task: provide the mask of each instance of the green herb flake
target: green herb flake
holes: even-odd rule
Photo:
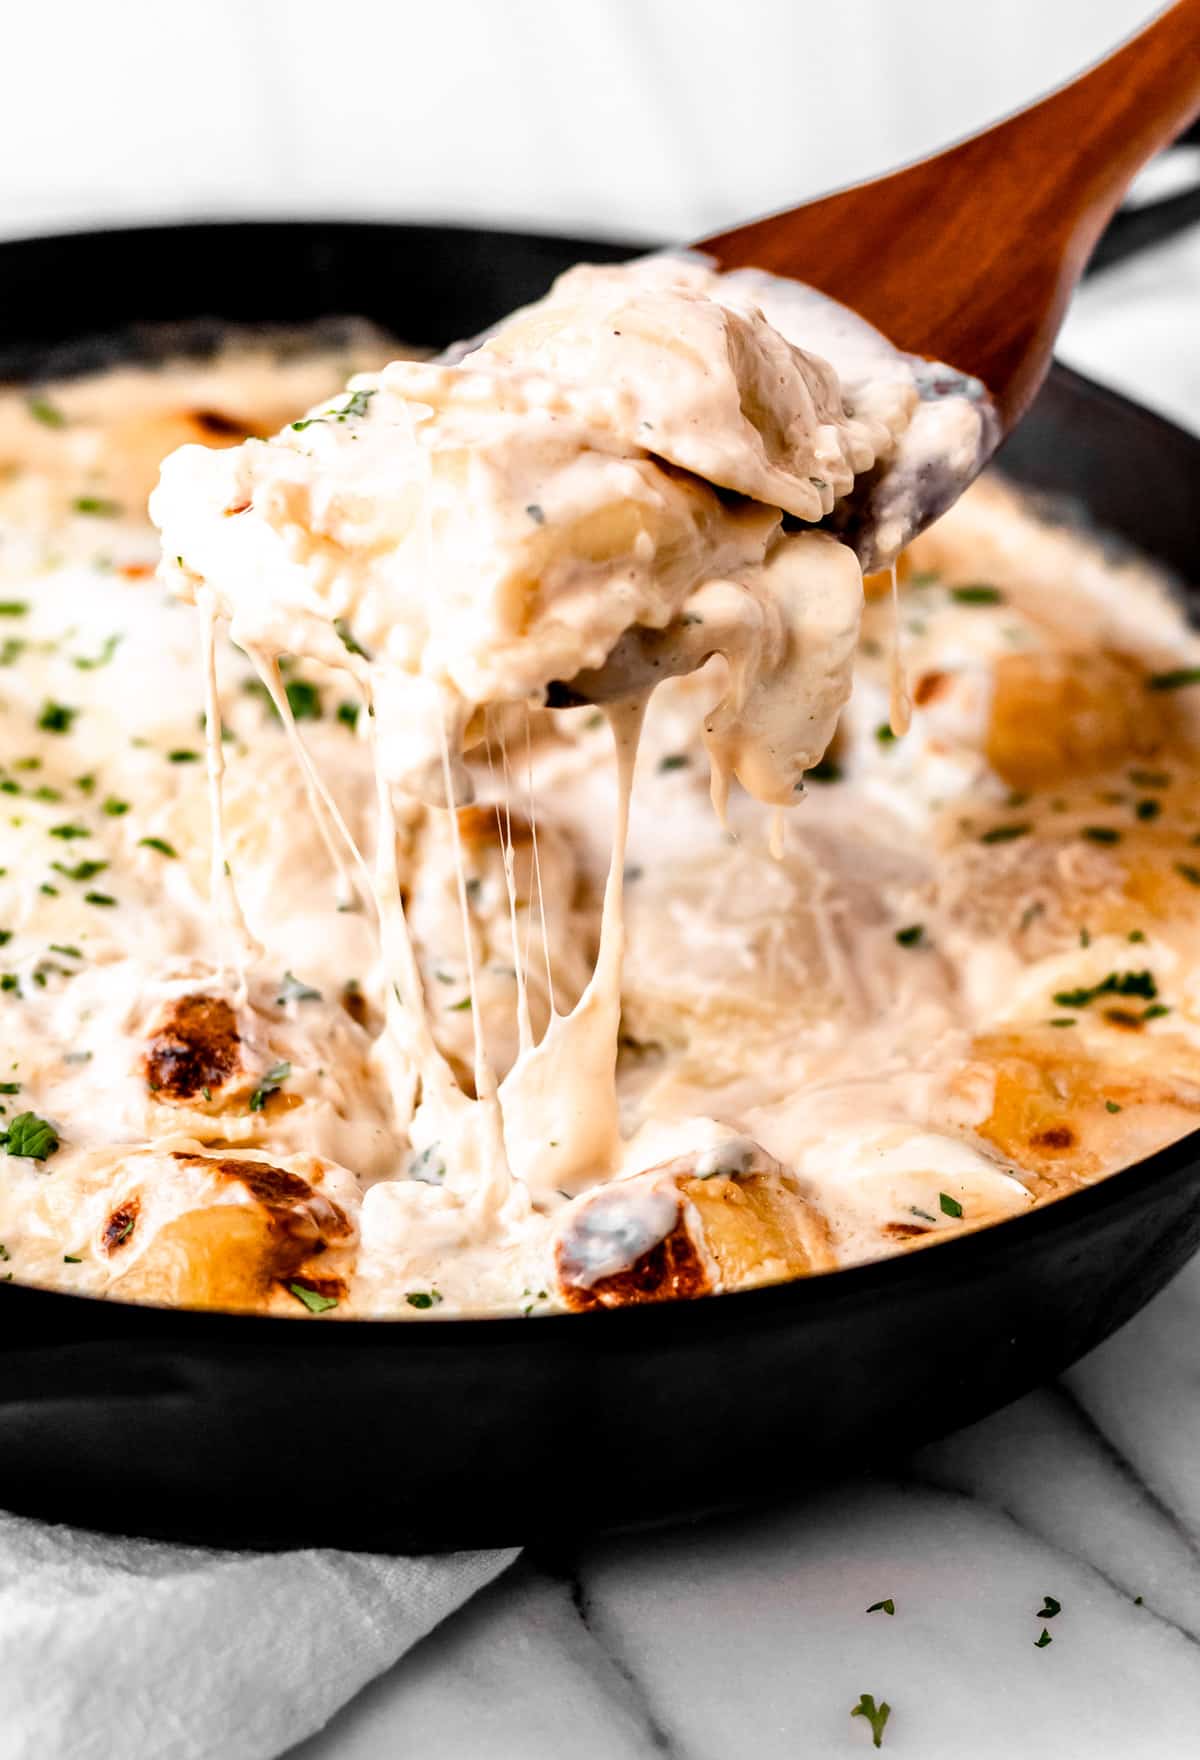
[[[347,700],[338,703],[336,714],[337,721],[352,730],[356,730],[361,709],[360,704]]]
[[[334,629],[345,649],[351,654],[369,660],[370,656],[364,648],[355,637],[346,618],[334,618]]]
[[[943,1214],[951,1218],[958,1219],[962,1217],[964,1213],[962,1204],[946,1193],[939,1193],[939,1206]]]
[[[1139,929],[1134,929],[1129,932],[1127,936],[1128,942],[1136,944],[1144,943],[1146,939],[1145,933]]]
[[[71,1255],[63,1255],[63,1262],[69,1264],[78,1264],[82,1263],[82,1257]]]
[[[1105,1102],[1106,1110],[1111,1114],[1116,1114],[1122,1112],[1122,1106],[1118,1103],[1108,1098]]]
[[[870,1613],[881,1612],[889,1616],[895,1616],[895,1606],[894,1599],[890,1597],[870,1605],[866,1611]]]
[[[0,991],[21,995],[19,979],[16,974],[10,973],[0,974]]]
[[[1140,997],[1151,1002],[1157,995],[1157,985],[1153,975],[1148,969],[1121,973],[1111,972],[1097,985],[1056,992],[1052,1000],[1060,1006],[1077,1009],[1087,1006],[1098,997],[1109,995]]]
[[[689,766],[690,761],[688,755],[675,753],[677,754],[668,754],[661,758],[657,768],[660,773],[667,773],[677,771]]]
[[[408,1305],[419,1310],[428,1310],[443,1300],[442,1296],[435,1288],[428,1291],[413,1291],[407,1293],[405,1299]]]
[[[114,896],[97,891],[89,891],[84,894],[84,901],[94,906],[107,908],[116,907],[118,902]]]
[[[178,851],[166,840],[156,836],[148,836],[140,839],[137,846],[154,850],[168,858],[176,859]]]
[[[110,866],[107,860],[85,860],[71,866],[56,861],[51,863],[52,869],[64,877],[77,882],[84,882],[96,876]]]
[[[26,409],[31,417],[43,425],[51,428],[60,429],[67,425],[66,418],[62,411],[47,398],[35,393],[30,393],[26,399]]]
[[[1035,1647],[1040,1649],[1048,1646],[1052,1641],[1051,1635],[1047,1629],[1043,1627],[1040,1637],[1035,1642]]]
[[[182,748],[176,748],[167,753],[168,761],[175,764],[199,762],[201,755],[197,750]]]
[[[1146,679],[1146,688],[1156,692],[1171,691],[1200,683],[1200,667],[1190,667],[1177,669],[1150,675]]]
[[[322,992],[298,979],[289,969],[284,974],[276,998],[277,1007],[290,1002],[322,1001]]]
[[[33,1112],[28,1111],[17,1115],[0,1139],[6,1152],[10,1155],[38,1160],[45,1160],[55,1153],[59,1146],[59,1138],[53,1126]]]
[[[291,1282],[287,1286],[289,1292],[312,1314],[322,1314],[338,1306],[337,1298],[326,1296],[317,1291],[297,1282]]]
[[[889,722],[883,722],[876,727],[874,736],[877,742],[884,746],[895,742],[897,737]]]
[[[74,959],[81,959],[85,957],[79,948],[69,944],[49,944],[49,950]],[[5,1092],[4,1088],[0,1084],[0,1092]]]
[[[88,495],[75,497],[72,503],[73,510],[78,513],[98,517],[118,517],[123,510],[121,504],[110,498]]]
[[[902,947],[911,947],[919,945],[922,941],[924,936],[924,924],[914,924],[896,931],[894,939]]]
[[[1056,1617],[1061,1610],[1062,1604],[1053,1596],[1045,1595],[1043,1599],[1043,1605],[1034,1616],[1039,1619],[1046,1620]]]
[[[469,994],[457,1002],[448,1006],[448,1012],[463,1012],[471,1009],[472,1005],[472,1000]]]
[[[84,671],[96,670],[106,666],[111,662],[122,639],[122,634],[110,634],[105,640],[99,653],[94,656],[77,656],[72,658],[72,664],[78,669]]]
[[[871,1727],[873,1745],[877,1750],[882,1747],[883,1735],[891,1713],[891,1706],[883,1700],[877,1705],[873,1695],[863,1692],[858,1703],[851,1709],[851,1716],[863,1716]]]
[[[980,836],[979,842],[986,845],[998,844],[1015,840],[1028,834],[1031,829],[1030,824],[1025,823],[994,826]]]
[[[105,815],[115,817],[124,816],[130,809],[128,802],[113,796],[108,796],[103,803],[102,810]]]
[[[26,615],[30,610],[29,602],[21,600],[0,600],[0,617],[17,617]]]
[[[0,1094],[8,1096],[15,1095],[20,1092],[20,1084],[16,1082],[4,1082],[0,1084]]]
[[[1141,1017],[1143,1021],[1149,1021],[1166,1016],[1171,1012],[1169,1007],[1161,1003],[1152,1003],[1152,1004],[1144,1010]]]
[[[37,719],[37,726],[44,731],[62,734],[69,732],[73,723],[80,713],[78,709],[47,699],[43,704]]]
[[[291,1061],[281,1060],[269,1069],[250,1097],[249,1108],[250,1112],[259,1112],[263,1110],[266,1101],[292,1073]]]
[[[1162,807],[1160,801],[1154,798],[1144,798],[1136,802],[1134,809],[1135,815],[1138,820],[1143,822],[1153,820],[1161,814]]]
[[[1122,833],[1114,828],[1102,826],[1087,826],[1082,829],[1081,835],[1086,839],[1097,844],[1107,846],[1115,845],[1121,841]]]
[[[950,588],[950,597],[955,601],[962,604],[977,605],[1002,603],[1005,595],[995,586],[984,584],[969,584]]]
[[[545,522],[545,516],[543,508],[539,505],[535,503],[526,505],[525,510],[526,515],[537,525],[542,526]]]
[[[67,822],[49,828],[49,835],[64,841],[70,841],[85,838],[91,835],[90,831],[87,827]]]

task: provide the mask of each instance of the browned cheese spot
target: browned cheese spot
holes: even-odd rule
[[[201,1099],[204,1089],[218,1089],[239,1066],[240,1039],[233,1010],[224,998],[193,994],[176,1000],[150,1043],[145,1056],[145,1070],[148,1087],[161,1099],[179,1102]]]

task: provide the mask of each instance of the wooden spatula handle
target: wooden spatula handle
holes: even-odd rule
[[[1200,114],[1200,0],[1178,0],[1140,33],[1078,80],[1043,101],[947,151],[883,179],[851,188],[796,210],[794,230],[783,215],[752,223],[702,244],[724,267],[757,266],[805,280],[862,312],[903,348],[953,362],[997,389],[1005,426],[1016,420],[1039,383],[1048,349],[1087,257],[1138,169]],[[864,275],[863,235],[871,242]]]

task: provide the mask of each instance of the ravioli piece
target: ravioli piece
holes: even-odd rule
[[[575,1311],[685,1298],[790,1279],[833,1267],[826,1221],[802,1194],[796,1179],[750,1138],[733,1137],[602,1188],[571,1206],[559,1231],[554,1252],[559,1295]]]
[[[862,473],[891,451],[895,434],[880,420],[848,413],[836,372],[829,362],[788,342],[736,286],[692,260],[655,258],[620,266],[579,265],[559,277],[547,297],[503,321],[467,362],[484,357],[549,374],[572,390],[573,398],[599,426],[611,428],[621,439],[714,483],[813,522],[829,512]]]

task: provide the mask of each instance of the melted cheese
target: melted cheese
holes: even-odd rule
[[[575,274],[455,367],[400,363],[358,380],[274,440],[169,459],[154,508],[166,534],[169,593],[149,576],[155,546],[141,517],[112,507],[137,398],[161,431],[163,382],[121,380],[121,432],[107,441],[91,406],[62,399],[63,427],[40,423],[18,399],[0,410],[0,435],[37,430],[37,446],[0,490],[2,594],[0,968],[12,1066],[3,1105],[50,1121],[61,1144],[47,1159],[0,1158],[0,1235],[15,1278],[116,1296],[326,1316],[521,1311],[688,1294],[853,1263],[1015,1214],[1189,1128],[1200,1105],[1200,913],[1195,694],[1146,683],[1196,663],[1197,646],[1163,588],[980,487],[919,545],[898,600],[862,602],[856,558],[827,531],[783,531],[779,509],[812,519],[861,472],[930,444],[919,374],[871,333],[776,285],[658,264],[637,273]],[[541,709],[548,684],[598,668],[636,625],[693,672],[603,711]],[[956,416],[961,457],[982,442],[979,405],[964,397]]]

